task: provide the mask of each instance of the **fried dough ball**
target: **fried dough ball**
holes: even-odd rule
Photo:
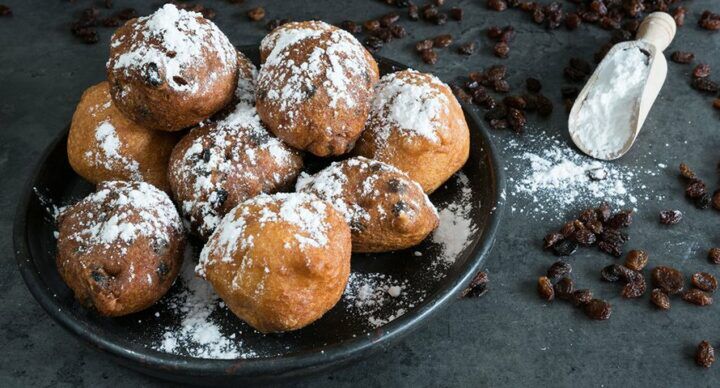
[[[331,205],[309,194],[297,193],[283,193],[271,195],[263,194],[244,202],[226,215],[202,251],[196,271],[208,280],[233,313],[256,329],[262,332],[281,332],[299,329],[317,320],[335,305],[343,294],[350,272],[351,244],[350,230],[343,218]]]
[[[252,106],[241,101],[230,115],[219,121],[192,129],[177,145],[171,155],[169,169],[170,187],[185,219],[189,222],[191,232],[206,240],[225,214],[244,200],[262,193],[272,193],[291,188],[304,165],[300,152],[286,145],[266,131]]]
[[[113,180],[136,181],[145,181],[165,191],[169,191],[167,176],[167,165],[173,148],[180,138],[177,134],[150,130],[143,128],[125,117],[114,105],[109,93],[109,83],[103,82],[89,88],[84,92],[73,116],[68,138],[67,149],[70,165],[80,176],[93,183]]]
[[[420,73],[412,70],[405,70],[384,76],[377,87],[366,129],[356,145],[355,152],[359,155],[385,162],[399,168],[420,184],[426,193],[431,193],[464,165],[469,155],[469,130],[461,107],[448,86],[432,75]]]
[[[278,28],[263,39],[261,47],[265,60],[259,72],[256,92],[257,108],[261,119],[275,135],[292,146],[320,156],[340,155],[350,151],[364,127],[369,111],[372,91],[379,78],[376,62],[363,46],[349,33],[322,22],[300,22],[286,24]]]
[[[111,87],[111,94],[117,107],[131,119],[146,128],[168,131],[175,131],[194,125],[216,113],[231,102],[236,87],[238,70],[237,55],[235,48],[217,26],[198,13],[177,9],[173,4],[166,4],[150,16],[132,19],[116,31],[111,40],[109,60],[107,64],[107,74]]]
[[[354,252],[382,252],[409,248],[422,242],[439,224],[439,219],[435,208],[419,185],[400,170],[388,164],[361,157],[356,157],[340,162],[336,162],[313,176],[302,175],[296,186],[297,191],[313,194],[330,203],[345,219],[351,228],[353,248]]]
[[[122,316],[142,310],[152,305],[166,293],[174,281],[182,264],[185,240],[179,215],[167,194],[144,182],[109,181],[98,184],[97,191],[62,211],[58,221],[59,230],[56,262],[59,273],[79,302],[87,307],[93,307],[103,316]]]

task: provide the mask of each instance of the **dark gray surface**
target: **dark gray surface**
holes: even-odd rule
[[[491,280],[491,291],[481,299],[458,301],[398,346],[337,372],[296,382],[302,386],[398,386],[512,386],[525,385],[592,386],[719,386],[718,369],[702,370],[693,363],[694,346],[703,338],[720,344],[717,328],[718,306],[698,308],[675,299],[671,312],[655,312],[646,298],[627,302],[618,296],[619,286],[600,283],[597,270],[614,260],[587,249],[573,259],[577,281],[613,303],[614,313],[608,322],[592,322],[567,304],[544,305],[536,296],[535,280],[554,259],[539,249],[539,241],[550,226],[507,211],[487,267]],[[14,18],[0,18],[0,171],[3,189],[0,199],[0,247],[6,258],[0,264],[0,350],[0,386],[35,386],[162,385],[158,381],[130,371],[86,347],[52,322],[27,291],[16,268],[11,241],[12,225],[17,197],[33,164],[50,139],[68,123],[82,90],[103,79],[110,29],[102,30],[100,44],[87,46],[74,39],[67,30],[73,15],[92,1],[3,1],[14,10]],[[714,185],[717,181],[714,168],[720,156],[719,116],[710,105],[710,99],[687,86],[691,67],[669,64],[668,80],[635,147],[618,165],[653,168],[658,161],[671,167],[645,180],[651,200],[638,202],[640,214],[632,230],[630,248],[647,248],[654,264],[666,263],[687,271],[719,272],[705,260],[707,248],[720,245],[717,211],[697,211],[682,198],[682,187],[673,167],[685,160]],[[563,68],[572,55],[591,59],[596,47],[606,41],[610,33],[588,26],[572,34],[562,29],[551,33],[533,24],[518,11],[496,13],[485,10],[483,1],[447,1],[448,5],[461,5],[467,13],[463,23],[449,22],[444,28],[403,20],[411,35],[382,49],[381,55],[436,74],[446,81],[501,61],[511,66],[510,83],[518,88],[526,76],[540,77],[557,107],[551,120],[531,119],[536,132],[565,133],[566,117],[558,102]],[[305,4],[263,0],[269,17],[318,18],[331,22],[376,17],[392,9],[377,1],[346,2],[328,0]],[[699,30],[695,22],[703,9],[717,6],[713,0],[690,1],[687,22],[667,52],[679,49],[689,50],[718,69],[719,35]],[[243,13],[258,1],[234,6],[221,1],[204,2],[220,11],[216,22],[235,44],[257,44],[265,33],[263,23],[249,23]],[[466,58],[443,49],[437,66],[421,65],[412,49],[415,41],[444,31],[451,32],[457,41],[476,40],[479,54]],[[490,55],[490,42],[483,36],[486,26],[511,24],[518,30],[509,59],[500,61]],[[676,207],[686,212],[686,220],[671,229],[657,226],[657,211]],[[143,15],[159,4],[116,0],[116,8],[136,3]],[[494,140],[500,148],[514,135],[494,132]],[[579,209],[580,205],[557,211],[568,215]]]

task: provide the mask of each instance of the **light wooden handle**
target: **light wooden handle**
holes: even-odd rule
[[[637,39],[642,40],[654,45],[660,52],[665,50],[674,38],[676,31],[676,24],[673,18],[668,14],[664,12],[654,12],[647,16],[640,25],[637,34]]]

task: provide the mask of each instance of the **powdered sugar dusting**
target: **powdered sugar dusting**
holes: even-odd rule
[[[424,299],[426,293],[411,288],[407,280],[393,278],[392,276],[380,273],[351,273],[341,302],[347,306],[348,313],[364,320],[369,327],[376,328],[382,326],[402,316]]]
[[[471,212],[473,207],[472,198],[472,191],[469,185],[469,179],[464,173],[460,172],[456,174],[456,178],[459,188],[459,193],[457,198],[439,210],[439,215],[440,221],[439,226],[432,235],[432,241],[442,247],[440,254],[438,256],[438,263],[433,264],[442,267],[447,267],[455,262],[456,259],[470,242],[473,234],[477,231],[477,227],[471,216]]]
[[[110,122],[106,120],[100,123],[95,130],[95,138],[99,153],[95,153],[90,151],[85,152],[84,157],[92,164],[111,171],[115,168],[119,168],[129,173],[132,180],[140,181],[144,180],[140,172],[139,163],[135,160],[122,154],[122,145],[115,128]]]

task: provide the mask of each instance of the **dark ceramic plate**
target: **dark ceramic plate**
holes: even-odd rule
[[[112,319],[104,318],[78,305],[56,271],[54,225],[47,211],[47,201],[60,205],[70,204],[92,191],[93,187],[74,173],[69,164],[66,152],[67,129],[61,132],[43,154],[27,185],[16,215],[14,240],[19,268],[29,289],[48,314],[74,335],[126,366],[144,373],[179,382],[206,384],[275,381],[327,369],[387,347],[415,328],[458,296],[480,267],[492,246],[499,217],[504,182],[494,149],[476,114],[464,107],[471,134],[470,158],[460,174],[452,178],[430,197],[445,216],[464,211],[465,218],[444,233],[456,240],[459,234],[468,237],[461,245],[437,243],[437,236],[410,250],[381,254],[353,255],[352,270],[359,278],[374,273],[381,273],[403,283],[403,297],[390,299],[369,316],[361,313],[347,297],[317,322],[299,331],[278,335],[263,335],[251,329],[224,308],[218,306],[211,314],[224,336],[239,332],[234,341],[242,342],[242,348],[254,352],[249,358],[230,360],[201,359],[184,354],[169,354],[155,350],[164,330],[179,326],[184,315],[170,307],[172,298],[183,289],[183,281],[176,282],[166,297],[150,309],[127,317]],[[383,75],[406,67],[383,58],[377,58]],[[255,61],[258,57],[257,48],[244,46],[243,51]],[[403,315],[398,314],[398,304],[402,299]],[[314,169],[319,167],[315,161],[308,164]]]

